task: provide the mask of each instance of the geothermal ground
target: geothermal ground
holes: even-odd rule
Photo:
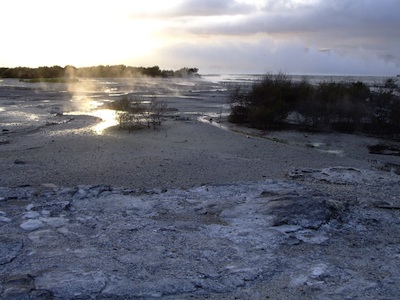
[[[132,88],[131,83],[111,81],[77,87],[58,85],[42,86],[8,81],[1,86],[0,191],[0,294],[2,299],[357,299],[400,299],[400,190],[398,170],[400,159],[396,153],[370,154],[367,147],[381,143],[394,143],[369,137],[338,134],[307,134],[296,132],[262,132],[231,126],[225,122],[227,87],[202,81],[142,83]],[[108,128],[95,116],[102,104],[117,98],[122,94],[162,98],[171,108],[159,130],[145,129],[132,132],[119,131],[116,127]]]

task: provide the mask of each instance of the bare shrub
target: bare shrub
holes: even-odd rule
[[[129,129],[129,130],[142,128],[147,126],[147,127],[155,129],[161,125],[163,117],[167,109],[167,104],[156,99],[152,99],[148,105],[144,104],[144,101],[137,98],[130,98],[124,95],[122,98],[111,103],[110,103],[109,107],[112,109],[117,110],[116,116],[118,124],[120,129]]]
[[[148,126],[153,128],[154,130],[158,128],[157,127],[161,126],[162,120],[167,109],[167,103],[163,101],[159,101],[156,99],[152,99],[150,105],[148,117]]]

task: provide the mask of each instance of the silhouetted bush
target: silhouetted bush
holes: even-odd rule
[[[261,81],[254,84],[249,92],[242,92],[238,86],[230,93],[230,99],[232,110],[229,118],[232,122],[239,123],[248,122],[252,127],[261,128],[275,127],[283,125],[288,115],[293,109],[300,99],[308,99],[311,92],[311,86],[307,82],[293,83],[287,75],[280,73],[276,75],[267,74]]]
[[[370,112],[367,101],[371,95],[368,86],[360,82],[352,83],[345,83],[323,82],[316,87],[312,98],[315,105],[314,113],[313,117],[316,122],[310,126],[320,126],[321,128],[341,131],[346,132],[352,132],[361,128],[362,121],[370,117]]]
[[[238,105],[236,105],[231,107],[231,112],[229,116],[228,117],[228,121],[232,123],[236,123],[241,124],[248,122],[248,118],[249,112],[247,107]]]
[[[173,72],[172,75],[174,77],[183,77],[181,78],[190,77],[199,77],[198,70],[198,68],[189,68],[185,67]]]
[[[371,103],[373,111],[372,125],[368,130],[373,133],[382,135],[386,135],[393,138],[399,138],[400,132],[400,98],[398,90],[399,90],[396,79],[394,78],[388,78],[373,94],[371,99]]]
[[[248,122],[249,107],[249,103],[247,103],[247,93],[243,92],[241,87],[239,86],[235,86],[230,92],[229,96],[231,108],[231,112],[228,118],[229,122],[236,123],[240,123],[240,124]]]
[[[344,132],[365,132],[382,135],[399,136],[400,132],[400,98],[396,79],[388,78],[383,84],[372,90],[365,84],[359,81],[353,83],[331,82],[323,82],[317,85],[312,85],[305,81],[295,83],[287,76],[283,74],[267,75],[262,81],[255,83],[249,91],[243,92],[239,86],[230,92],[231,112],[228,121],[235,123],[244,123],[257,128],[279,128],[288,125],[288,115],[293,113],[297,118],[296,122],[299,127],[310,130],[330,130]]]

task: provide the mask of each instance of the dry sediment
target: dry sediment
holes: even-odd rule
[[[89,126],[79,130],[76,126],[87,126],[89,120],[78,116],[74,121],[44,127],[33,132],[21,133],[8,132],[3,135],[9,142],[0,146],[0,164],[4,175],[0,179],[0,186],[40,185],[44,183],[53,183],[59,186],[73,186],[83,184],[93,185],[104,184],[122,187],[149,188],[154,187],[177,188],[181,187],[185,188],[210,183],[229,183],[252,180],[262,180],[266,178],[283,179],[291,168],[298,167],[321,168],[333,166],[343,166],[363,168],[378,167],[377,156],[369,155],[363,142],[359,142],[357,156],[354,151],[340,155],[331,154],[314,149],[303,145],[291,145],[289,137],[285,141],[225,130],[200,122],[194,118],[181,120],[171,119],[167,120],[160,130],[145,129],[130,133],[111,129],[103,135],[94,135]]]
[[[399,176],[378,169],[388,163],[398,163],[398,158],[369,154],[366,147],[377,141],[347,135],[313,136],[296,133],[263,133],[234,128],[228,131],[190,117],[167,119],[159,131],[143,130],[129,133],[111,129],[103,135],[94,135],[90,128],[94,119],[75,115],[69,122],[59,122],[32,130],[4,131],[2,137],[9,142],[0,144],[1,186],[0,194],[1,260],[2,265],[0,291],[3,299],[76,299],[81,298],[108,299],[150,298],[183,299],[252,299],[256,298],[289,299],[399,298],[400,268],[399,211],[395,208],[400,206]],[[65,116],[54,116],[62,121]]]

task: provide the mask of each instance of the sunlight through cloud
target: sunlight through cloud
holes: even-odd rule
[[[157,65],[163,68],[184,67],[194,61],[201,72],[208,72],[216,66],[229,65],[228,69],[217,69],[213,72],[222,72],[236,68],[238,72],[255,72],[251,66],[258,65],[256,72],[262,72],[272,64],[293,61],[293,55],[289,57],[279,49],[261,62],[258,57],[272,53],[264,45],[281,41],[297,49],[307,48],[314,50],[329,48],[337,60],[336,65],[347,65],[354,57],[363,60],[356,72],[375,73],[376,65],[387,74],[396,75],[400,73],[400,43],[399,26],[400,2],[392,0],[371,1],[357,0],[330,1],[312,0],[173,0],[169,1],[159,0],[137,1],[116,0],[112,2],[103,0],[62,0],[58,1],[44,0],[22,0],[16,1],[6,0],[2,5],[3,14],[0,23],[2,29],[2,46],[0,52],[0,67],[68,65],[81,66],[123,64],[147,67]],[[308,64],[304,63],[300,65],[304,73],[311,72]],[[250,55],[247,47],[250,42],[255,47]],[[204,50],[189,52],[193,45]],[[189,54],[184,56],[175,55],[169,56],[169,52]],[[320,60],[321,69],[327,69],[327,64]],[[300,51],[294,57],[304,55]],[[352,72],[345,68],[342,72]],[[235,49],[228,50],[233,44]],[[366,52],[369,59],[364,59]],[[238,61],[238,53],[242,54]]]

